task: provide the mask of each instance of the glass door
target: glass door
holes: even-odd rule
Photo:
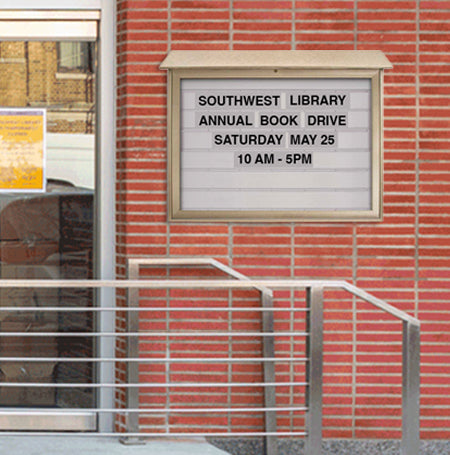
[[[96,217],[94,212],[96,188],[95,180],[97,107],[96,99],[97,67],[97,24],[93,20],[90,28],[86,29],[86,22],[79,22],[80,38],[76,38],[76,21],[56,21],[55,38],[51,37],[51,22],[38,21],[30,22],[28,28],[21,28],[20,23],[10,21],[0,30],[0,279],[90,279],[94,278]],[[12,418],[0,420],[0,429],[95,430],[95,389],[88,385],[95,382],[95,368],[91,362],[58,361],[59,358],[95,357],[95,345],[92,337],[49,335],[92,331],[96,325],[90,312],[46,312],[29,310],[0,312],[0,332],[27,332],[27,337],[0,336],[0,357],[16,358],[15,361],[0,362],[0,408],[22,411],[20,420]],[[93,290],[75,289],[1,289],[0,305],[4,307],[88,307],[94,304]],[[40,419],[32,411],[44,408],[56,411],[65,409],[90,410],[85,413],[47,413]],[[27,387],[26,383],[56,384],[58,387]],[[13,40],[14,29],[31,36]],[[20,360],[25,357],[49,358],[39,362]],[[2,382],[22,384],[17,387],[1,387]],[[46,337],[32,336],[32,332],[49,333]],[[65,383],[82,385],[64,388]],[[32,417],[27,416],[24,410],[30,410]],[[46,39],[38,39],[43,32]],[[7,24],[12,28],[10,37]]]

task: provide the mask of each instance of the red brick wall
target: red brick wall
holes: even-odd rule
[[[118,0],[117,248],[118,274],[123,276],[126,258],[142,256],[211,256],[252,277],[330,278],[347,280],[422,320],[422,376],[421,425],[423,438],[450,438],[449,340],[450,326],[449,246],[450,223],[449,107],[450,93],[450,1],[266,1],[222,0],[195,1],[169,0]],[[189,224],[167,223],[166,215],[166,73],[158,68],[168,51],[174,49],[378,49],[384,51],[395,67],[385,73],[385,152],[384,221],[380,223],[307,224],[303,223],[255,224],[233,223]],[[398,437],[400,433],[400,327],[363,304],[333,293],[327,301],[325,344],[325,437]],[[291,420],[289,428],[297,427]]]

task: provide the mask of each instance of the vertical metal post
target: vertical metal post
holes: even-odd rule
[[[403,347],[402,386],[402,434],[401,455],[418,455],[420,447],[420,325],[407,321],[403,321]]]
[[[263,336],[263,358],[275,358],[274,339],[274,335]],[[264,333],[274,333],[274,319],[273,311],[262,311],[262,329]],[[275,361],[264,361],[263,365],[264,383],[275,383]],[[276,404],[276,393],[275,386],[264,386],[264,406],[270,408],[275,408]],[[265,431],[269,433],[275,433],[277,430],[277,420],[276,411],[265,411]],[[276,436],[270,435],[265,437],[265,455],[277,455],[277,440]],[[262,308],[273,308],[273,297],[271,292],[265,291],[261,291]]]
[[[308,409],[306,416],[305,423],[307,436],[306,437],[305,451],[306,455],[320,455],[322,442],[322,394],[323,372],[323,287],[309,287],[306,289],[307,317],[307,331],[309,334],[306,341],[306,356],[309,358],[306,366],[306,375],[308,385],[306,391],[306,405]]]
[[[103,280],[115,278],[115,202],[114,191],[116,178],[115,133],[115,97],[111,95],[116,83],[115,49],[116,35],[115,31],[116,3],[103,1],[101,8],[101,20],[99,24],[99,33],[100,39],[98,61],[99,65],[97,84],[97,111],[96,125],[97,129],[96,140],[96,193],[95,204],[96,208],[95,237],[96,241],[95,251],[97,255],[96,268],[96,277]],[[100,337],[97,349],[98,355],[102,358],[109,358],[115,355],[114,337]],[[115,373],[114,366],[111,362],[100,362],[98,370],[98,383],[109,383],[114,382]],[[115,312],[101,312],[97,320],[98,330],[107,332],[112,331],[115,325]],[[115,415],[101,411],[98,417],[98,432],[112,432],[114,427]],[[98,394],[98,404],[100,408],[112,408],[114,404],[114,390],[101,387]],[[99,306],[110,306],[115,300],[115,290],[111,288],[103,288],[97,293]]]
[[[97,350],[98,354],[101,359],[115,357],[115,337],[98,337]],[[99,333],[115,331],[115,312],[109,311],[100,313],[95,320]],[[115,382],[114,365],[110,362],[99,362],[98,369],[98,383],[111,383]],[[101,433],[106,433],[114,431],[115,415],[110,413],[100,412],[98,418],[98,431]],[[99,306],[112,306],[110,302],[115,302],[116,298],[115,290],[110,288],[103,288],[94,293]],[[114,397],[112,388],[105,388],[101,387],[98,392],[98,398],[99,408],[114,408]]]
[[[137,358],[139,355],[139,336],[128,336],[126,339],[126,352],[127,358]],[[139,366],[137,362],[126,362],[126,376],[128,384],[138,384],[139,380]],[[128,387],[126,390],[126,407],[135,409],[139,408],[139,391],[138,387]],[[126,328],[127,332],[139,332],[139,312],[135,311],[131,311],[126,313]],[[139,433],[139,413],[133,412],[127,414],[126,425],[126,431],[130,433]],[[129,308],[136,308],[139,304],[139,288],[129,288],[127,291],[127,304]],[[137,280],[139,277],[139,263],[128,262],[128,280]],[[139,444],[143,442],[137,437],[126,437],[120,441],[125,444]]]

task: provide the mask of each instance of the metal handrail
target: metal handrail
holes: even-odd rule
[[[159,266],[202,266],[211,267],[229,276],[242,282],[249,282],[250,278],[222,263],[210,257],[204,258],[129,258],[127,266],[128,279],[139,279],[140,267]],[[273,311],[273,293],[268,287],[257,285],[252,287],[260,292],[261,307],[269,311],[261,314],[262,322],[262,344],[264,358],[275,358],[273,334],[274,330]],[[276,438],[270,433],[277,433],[277,421],[276,410],[267,410],[264,414],[266,435],[264,439],[264,447],[266,455],[277,455],[278,450]],[[276,393],[275,386],[264,387],[264,403],[267,408],[276,408]],[[275,383],[275,365],[274,361],[263,362],[263,377],[265,382]],[[133,340],[128,338],[128,355],[137,355],[139,350],[137,338]],[[133,415],[128,418],[128,431],[134,431],[139,430],[138,415]],[[127,394],[127,403],[136,405],[140,402],[135,390],[129,390]],[[135,290],[128,293],[129,307],[138,307],[138,297]],[[128,314],[127,326],[130,330],[138,326],[137,314]],[[138,380],[138,365],[131,364],[127,374],[129,379]],[[128,443],[133,443],[133,439],[128,438]]]
[[[306,436],[308,455],[319,455],[321,451],[322,429],[322,354],[323,332],[323,289],[328,288],[345,290],[402,321],[403,325],[403,339],[402,436],[401,454],[406,455],[417,455],[419,450],[420,338],[420,324],[418,320],[377,298],[344,281],[308,280],[254,280],[244,279],[237,281],[207,279],[209,280],[0,280],[0,288],[22,287],[32,288],[121,288],[134,290],[143,289],[189,289],[210,288],[223,289],[254,288],[265,291],[269,288],[288,289],[307,289],[307,313],[307,353],[309,358],[307,372],[307,416],[306,433],[297,432]],[[134,308],[117,307],[114,311],[138,315]],[[267,431],[263,434],[275,441],[275,436],[283,436],[285,432]],[[257,408],[268,412],[274,412],[275,407],[266,404],[266,408]],[[130,436],[151,436],[147,433],[141,434],[137,431],[126,434]],[[273,314],[274,309],[265,308],[260,314]],[[20,308],[0,308],[0,311],[20,310]],[[33,308],[33,311],[48,311],[52,309],[42,308]],[[268,329],[267,333],[272,340],[275,334]],[[56,311],[63,311],[67,308],[52,307]],[[124,411],[140,408],[129,406]],[[262,295],[272,295],[270,290]],[[139,332],[129,330],[128,333],[134,334]],[[114,335],[121,337],[122,333],[118,332]],[[94,309],[85,307],[86,312]],[[112,312],[112,307],[104,310]],[[170,332],[170,337],[178,333]],[[117,358],[119,362],[127,359]],[[233,433],[236,437],[242,433]],[[10,336],[7,331],[3,336]],[[146,336],[154,336],[153,332]],[[165,308],[167,312],[172,308]],[[128,381],[129,386],[134,383]],[[118,383],[117,387],[124,386]],[[132,412],[133,416],[139,414]],[[226,336],[234,336],[230,333]],[[9,432],[1,433],[5,435]]]
[[[311,287],[317,287],[339,289],[345,290],[391,315],[403,321],[420,326],[419,320],[347,282],[342,280],[252,280],[247,278],[241,281],[218,280],[214,279],[202,280],[148,280],[144,279],[138,280],[51,280],[28,279],[26,280],[14,279],[0,280],[0,288],[16,287],[33,288],[101,288],[107,287],[112,288],[126,288],[131,289],[142,288],[153,289],[157,288],[176,289],[189,288],[193,289],[204,288],[207,281],[209,287],[221,289],[252,288],[261,289],[274,295],[271,288],[288,289],[303,289]]]
[[[124,280],[49,280],[29,279],[25,280],[15,279],[0,280],[0,288],[16,287],[33,288],[123,288],[134,289],[144,287],[148,289],[162,288],[169,289],[178,289],[187,288],[196,289],[205,287],[205,281],[211,287],[222,289],[251,288],[260,289],[272,294],[271,288],[290,289],[317,287],[339,289],[345,290],[391,315],[403,321],[420,326],[419,320],[347,282],[339,280],[252,280],[247,278],[242,281],[234,281],[210,279],[206,280]]]

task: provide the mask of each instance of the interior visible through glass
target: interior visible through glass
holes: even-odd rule
[[[95,171],[96,77],[96,44],[92,42],[18,41],[2,41],[0,45],[0,278],[6,279],[93,279],[93,268]],[[94,344],[91,337],[69,336],[31,336],[0,336],[0,407],[39,406],[81,408],[94,407],[93,389],[88,387],[2,387],[1,382],[73,384],[94,382],[93,363],[85,362],[57,361],[58,358],[93,357]],[[9,332],[71,333],[92,331],[94,323],[91,312],[40,312],[31,310],[24,312],[16,311],[0,312],[0,328],[2,333]],[[6,288],[0,290],[0,307],[85,307],[94,304],[91,290],[71,289]],[[31,191],[27,186],[26,171],[31,169],[24,157],[30,157],[31,143],[42,144],[42,187]],[[35,124],[43,118],[45,133],[41,139],[33,139],[28,125]],[[44,357],[50,359],[36,362],[23,361],[21,357]],[[26,174],[22,179],[16,178],[19,171]],[[7,135],[20,137],[8,142]]]

